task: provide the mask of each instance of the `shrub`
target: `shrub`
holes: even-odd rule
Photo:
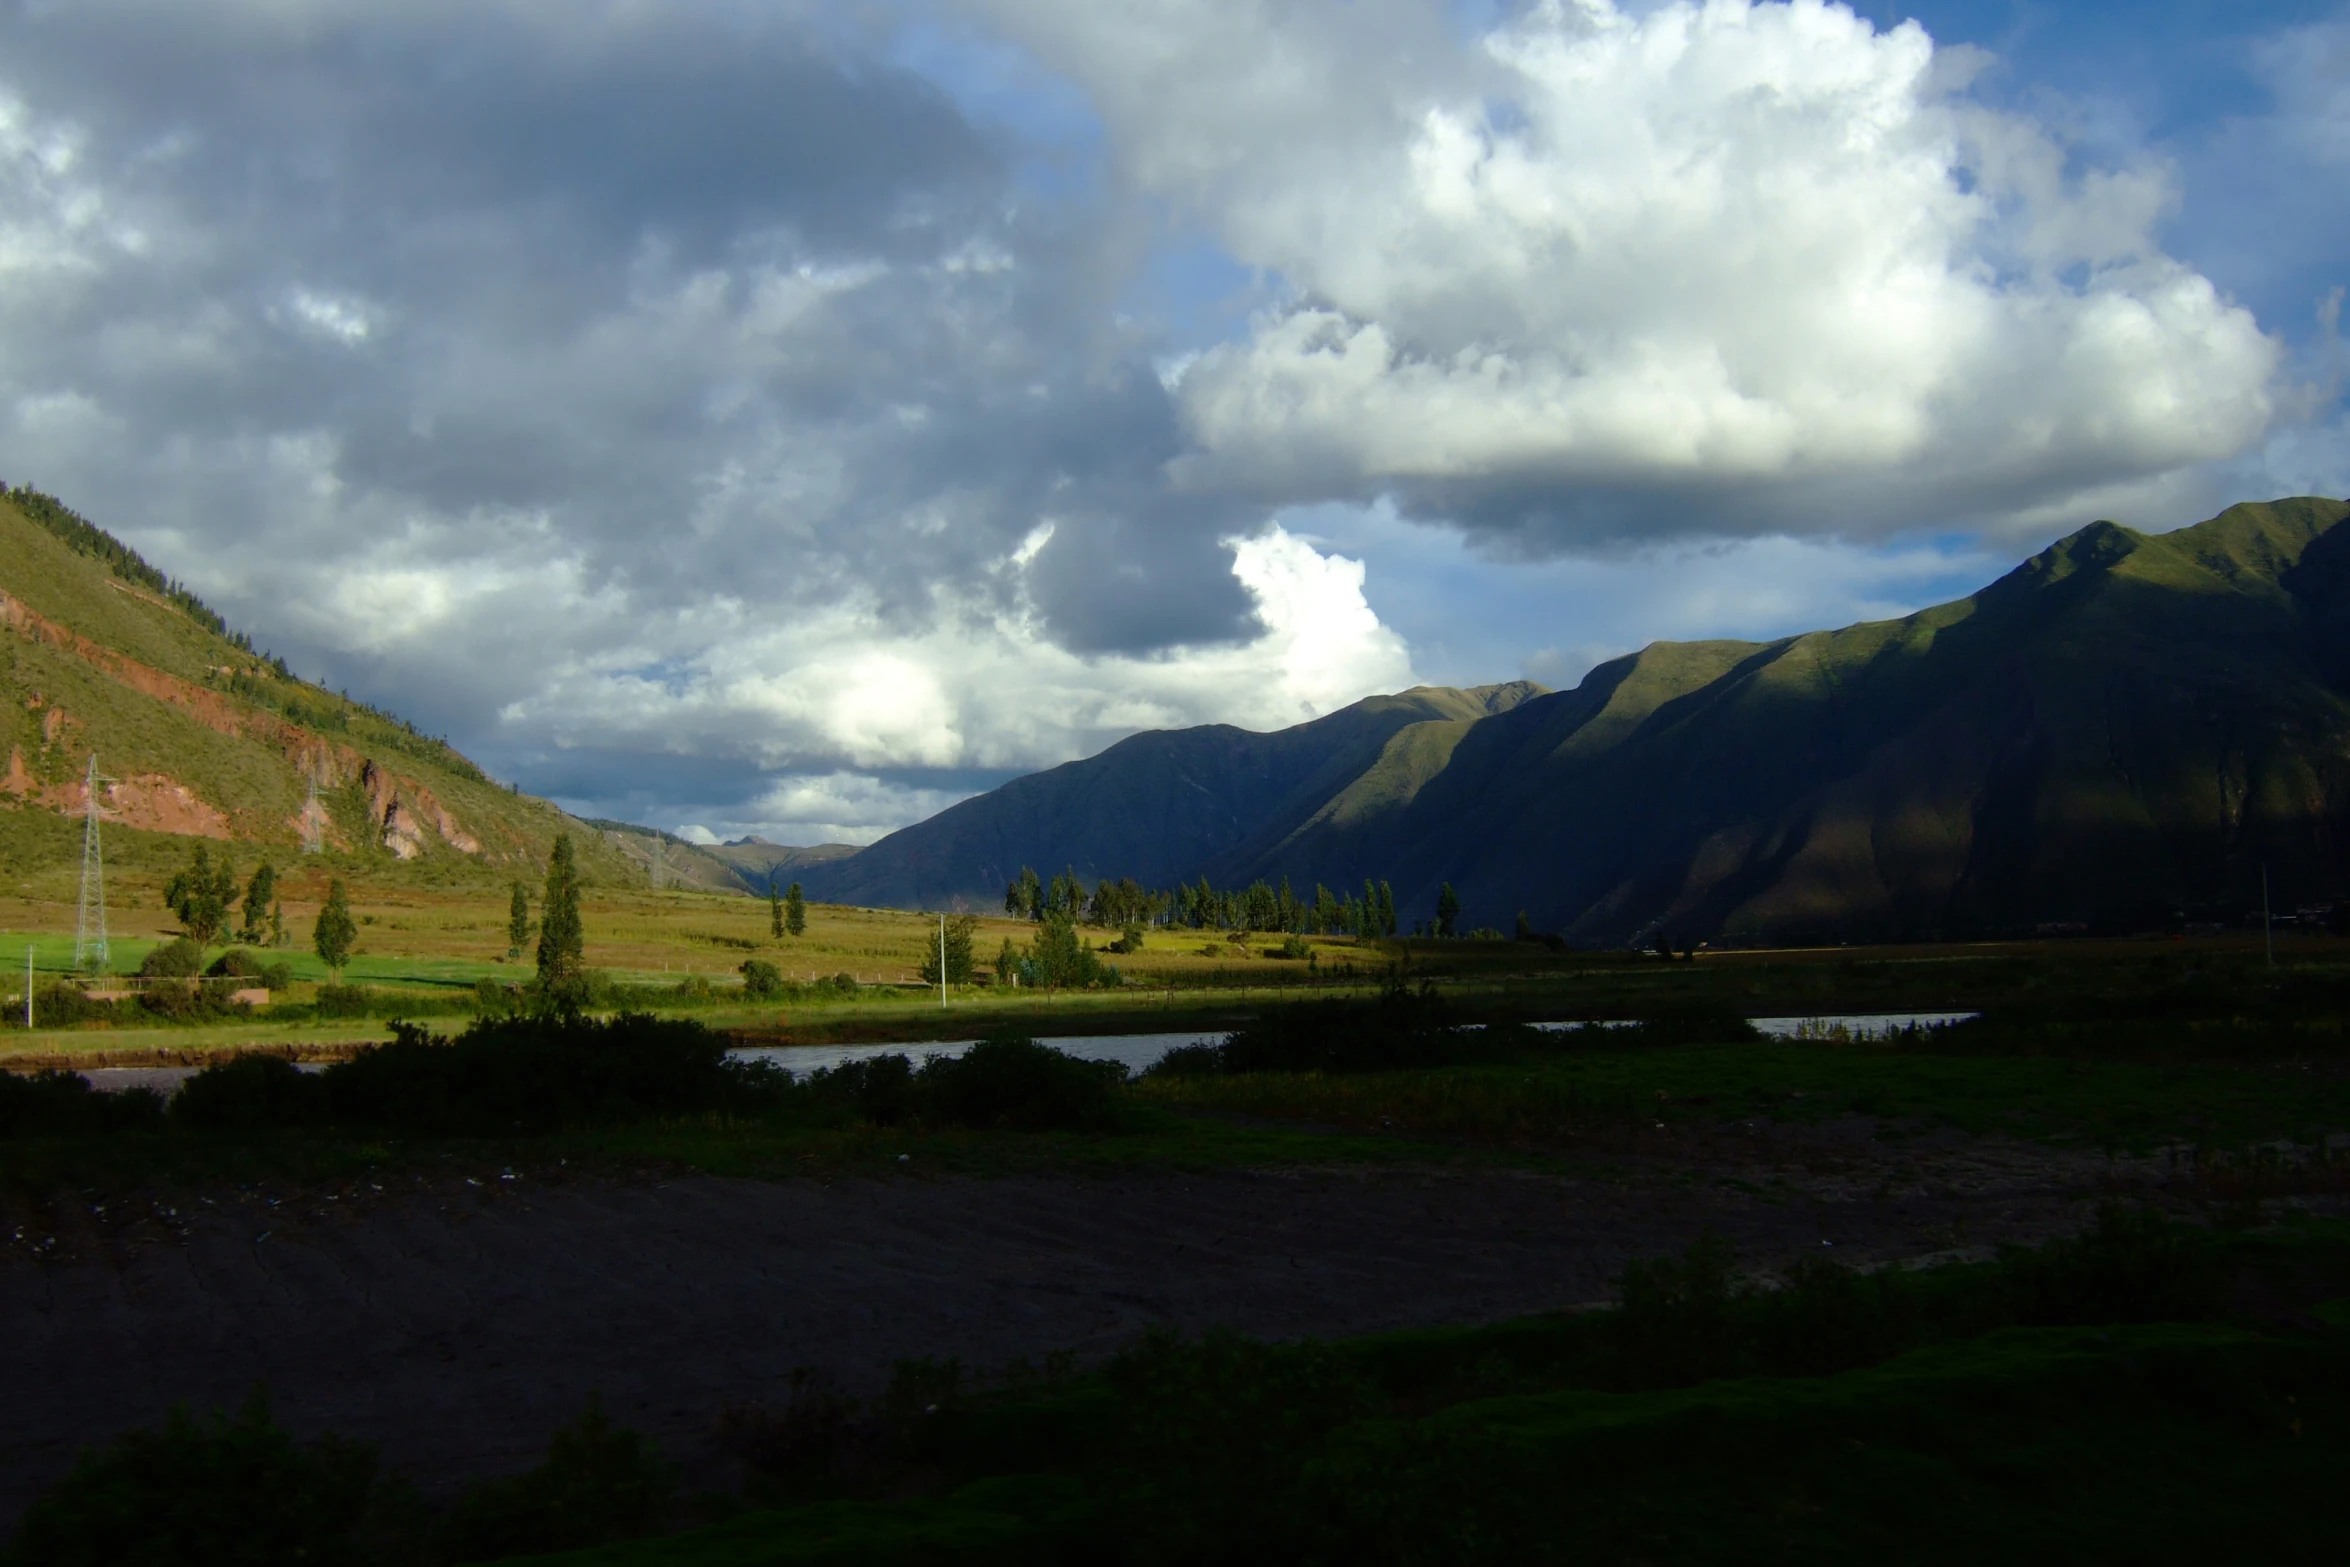
[[[939,1125],[1031,1131],[1096,1128],[1110,1123],[1114,1112],[1113,1088],[1126,1078],[1126,1069],[1117,1063],[1080,1060],[1021,1036],[995,1035],[978,1042],[960,1057],[936,1057],[926,1063],[919,1074],[920,1105],[925,1119]]]
[[[629,1013],[609,1019],[479,1018],[453,1041],[431,1035],[418,1025],[394,1024],[394,1038],[322,1073],[334,1121],[341,1124],[454,1135],[491,1135],[613,1123],[648,1116],[759,1109],[772,1102],[786,1075],[726,1060],[726,1037],[697,1022]]]
[[[1440,1066],[1506,1055],[1516,1044],[1514,1037],[1504,1031],[1468,1030],[1430,986],[1414,991],[1395,983],[1373,1002],[1334,999],[1270,1009],[1227,1037],[1220,1049],[1220,1067],[1225,1072],[1284,1071],[1369,1071]],[[1200,1063],[1188,1057],[1177,1070],[1196,1070]]]
[[[918,1103],[914,1069],[908,1056],[894,1053],[852,1062],[813,1075],[807,1089],[818,1098],[845,1105],[855,1118],[877,1126],[896,1126],[914,1118]]]
[[[159,1431],[133,1431],[102,1450],[86,1452],[68,1476],[33,1503],[24,1516],[12,1558],[21,1567],[146,1567],[150,1564],[315,1563],[323,1567],[357,1567],[378,1555],[365,1547],[369,1525],[397,1505],[397,1491],[379,1479],[373,1449],[330,1436],[304,1447],[272,1420],[265,1397],[258,1389],[238,1415],[199,1422],[183,1407],[173,1409]]]
[[[1627,1266],[1621,1281],[1621,1306],[1613,1321],[1621,1348],[1643,1386],[1673,1385],[1725,1374],[1733,1367],[1739,1345],[1732,1308],[1745,1296],[1734,1274],[1732,1249],[1718,1234],[1703,1232],[1681,1258],[1636,1259]]]
[[[1313,957],[1313,947],[1301,936],[1293,934],[1286,937],[1279,947],[1271,950],[1267,955],[1290,960],[1305,960]]]
[[[525,987],[485,977],[476,982],[472,997],[472,1005],[477,1015],[485,1018],[503,1020],[521,1017],[529,1011],[528,998]]]
[[[271,1054],[246,1054],[207,1067],[186,1081],[169,1104],[173,1122],[196,1129],[246,1131],[313,1125],[323,1120],[328,1105],[322,1076],[301,1072],[293,1063]]]
[[[227,951],[204,972],[209,977],[252,981],[271,991],[281,991],[289,988],[292,982],[290,965],[284,963],[266,964],[248,951],[240,948]]]
[[[183,936],[152,948],[142,961],[138,972],[140,976],[150,978],[193,978],[202,972],[204,948],[187,937]]]
[[[1224,1052],[1222,1046],[1200,1043],[1171,1049],[1149,1068],[1147,1075],[1174,1077],[1196,1077],[1217,1075],[1224,1070]]]
[[[577,1421],[555,1432],[547,1461],[525,1474],[474,1484],[461,1496],[440,1530],[441,1555],[451,1561],[478,1561],[569,1550],[642,1536],[667,1512],[675,1484],[670,1471],[648,1439],[611,1423],[593,1395]]]
[[[315,994],[316,1014],[323,1018],[363,1018],[369,1015],[375,1003],[375,994],[363,985],[328,983],[319,986]]]
[[[77,983],[54,982],[36,992],[34,1004],[34,1023],[40,1027],[64,1027],[86,1022],[103,1022],[116,1016],[113,1002],[91,1000]]]
[[[765,999],[779,996],[784,988],[784,978],[780,969],[774,964],[758,959],[749,959],[740,966],[746,995],[755,999]]]
[[[148,1129],[160,1124],[164,1108],[161,1096],[146,1088],[111,1094],[99,1091],[78,1073],[50,1070],[24,1075],[0,1072],[0,1138]]]
[[[2030,1325],[2059,1326],[2090,1323],[2198,1320],[2215,1312],[2224,1293],[2224,1260],[2209,1236],[2172,1223],[2157,1211],[2103,1204],[2092,1227],[2077,1237],[2053,1241],[2035,1250],[2009,1252],[2004,1259],[2015,1291],[2014,1320]]]
[[[239,986],[236,980],[183,980],[154,983],[139,993],[138,1004],[143,1010],[175,1022],[188,1023],[208,1022],[237,1015],[241,1005],[230,998]]]
[[[814,1073],[803,1091],[818,1102],[832,1104],[870,1124],[887,1127],[916,1122],[926,1126],[1034,1131],[1091,1129],[1112,1123],[1115,1111],[1114,1089],[1127,1075],[1119,1064],[1078,1060],[1024,1037],[994,1034],[958,1057],[935,1056],[916,1069],[908,1057],[894,1052]]]

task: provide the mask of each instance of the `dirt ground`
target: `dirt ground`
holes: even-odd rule
[[[1054,1178],[745,1181],[710,1177],[577,1180],[560,1171],[401,1179],[341,1189],[161,1194],[12,1216],[0,1272],[0,1529],[86,1445],[158,1419],[170,1405],[233,1406],[260,1382],[291,1429],[369,1439],[434,1493],[474,1476],[527,1467],[593,1390],[706,1484],[728,1478],[712,1431],[721,1408],[782,1403],[793,1368],[817,1368],[854,1393],[879,1389],[900,1357],[954,1357],[977,1372],[1067,1349],[1099,1357],[1153,1323],[1287,1337],[1493,1320],[1600,1300],[1628,1258],[1677,1249],[1710,1224],[1758,1269],[1824,1250],[1855,1263],[1985,1248],[2074,1228],[2102,1189],[2160,1177],[2156,1166],[1962,1138],[1881,1143],[1868,1122],[1791,1130],[1725,1130],[1549,1173],[1327,1170]]]

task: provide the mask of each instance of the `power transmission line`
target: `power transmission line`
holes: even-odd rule
[[[111,960],[104,895],[100,821],[102,813],[99,792],[101,777],[94,752],[89,759],[85,785],[85,836],[74,964],[77,972],[102,972]]]

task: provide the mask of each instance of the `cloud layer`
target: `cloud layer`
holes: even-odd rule
[[[2163,253],[2156,233],[2174,198],[2161,167],[2069,170],[2065,149],[2031,123],[1976,106],[1964,95],[1973,57],[1938,53],[1915,22],[1882,34],[1841,7],[1718,0],[1626,12],[1603,0],[1537,5],[1434,71],[1354,66],[1431,48],[1425,8],[1161,4],[1139,32],[1121,9],[1006,0],[1032,45],[1094,87],[1133,180],[1204,222],[1237,257],[1286,279],[1291,297],[1182,371],[1186,482],[1291,496],[1394,492],[1415,512],[1510,533],[1537,550],[1662,532],[1824,526],[1849,533],[1991,517],[2236,453],[2268,426],[2278,346],[2204,278]]]
[[[2281,338],[2164,245],[2181,200],[2178,168],[2153,153],[2098,160],[1970,86],[1982,57],[1820,5],[1528,3],[1477,29],[1440,0],[1136,0],[1114,7],[1067,0],[384,0],[0,3],[0,475],[59,490],[303,666],[405,710],[513,776],[590,810],[781,836],[865,838],[997,780],[1158,724],[1286,724],[1415,678],[1415,647],[1375,610],[1420,557],[1386,526],[1333,534],[1293,520],[1318,505],[1448,530],[1471,544],[1417,624],[1476,618],[1509,560],[1603,552],[1642,603],[1722,538],[1754,538],[1743,600],[1841,614],[1876,542],[1924,528],[2046,532],[2110,509],[2134,519],[2273,472],[2345,482],[2323,334],[2289,358]],[[2238,138],[2315,167],[2342,160],[2338,82],[2314,64],[2340,28],[2273,48],[2280,117]],[[1522,606],[1487,678],[1567,667],[1634,632],[1562,590],[1555,625]]]

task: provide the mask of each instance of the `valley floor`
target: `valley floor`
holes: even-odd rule
[[[584,1178],[563,1167],[385,1174],[378,1180],[143,1190],[17,1206],[0,1277],[0,1528],[84,1446],[158,1419],[172,1402],[232,1407],[260,1382],[291,1429],[360,1437],[440,1494],[472,1476],[526,1468],[592,1391],[705,1482],[728,1479],[715,1431],[723,1408],[783,1405],[795,1367],[815,1368],[854,1394],[877,1390],[901,1357],[952,1357],[982,1375],[1065,1350],[1096,1359],[1154,1323],[1282,1338],[1497,1320],[1603,1299],[1627,1260],[1677,1249],[1711,1225],[1756,1269],[1824,1252],[1851,1263],[1981,1249],[2075,1229],[2101,1193],[2158,1186],[2161,1163],[1950,1132],[1880,1141],[1875,1122],[1849,1117],[1822,1123],[1678,1128],[1603,1155],[1521,1169],[1274,1169],[1052,1176],[742,1179],[695,1175]]]

